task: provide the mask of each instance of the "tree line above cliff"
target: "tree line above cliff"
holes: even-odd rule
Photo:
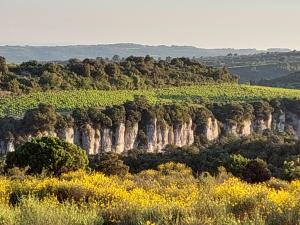
[[[84,128],[88,124],[98,129],[109,128],[115,130],[122,122],[127,128],[139,124],[139,129],[138,138],[142,146],[147,143],[146,137],[147,133],[146,128],[148,124],[156,120],[158,126],[162,128],[169,126],[178,125],[189,122],[190,118],[193,122],[193,127],[195,138],[195,143],[200,145],[209,143],[203,135],[209,118],[216,118],[220,123],[220,128],[225,129],[222,124],[231,124],[236,123],[238,127],[243,125],[243,121],[248,120],[267,120],[271,113],[274,117],[278,117],[282,112],[286,110],[300,116],[300,101],[295,99],[294,100],[288,99],[265,101],[258,101],[250,103],[234,103],[218,104],[216,103],[203,105],[186,103],[186,104],[153,105],[143,96],[136,96],[134,101],[128,101],[122,105],[116,105],[103,108],[98,108],[74,109],[71,113],[64,114],[58,113],[54,107],[50,105],[41,104],[36,108],[27,111],[22,119],[18,119],[11,117],[5,117],[0,119],[0,140],[14,140],[16,145],[25,141],[27,136],[35,136],[44,132],[57,132],[70,127]],[[224,129],[221,133],[227,133]]]
[[[95,59],[86,59],[82,61],[77,59],[71,59],[67,62],[53,63],[45,63],[34,61],[30,61],[19,64],[7,64],[5,58],[0,57],[0,90],[7,91],[17,94],[39,91],[58,90],[93,89],[104,90],[129,89],[144,89],[207,83],[212,82],[237,82],[238,78],[230,74],[225,68],[219,69],[211,67],[205,66],[188,58],[177,58],[162,60],[156,60],[150,56],[142,57],[129,57],[125,59],[121,59],[116,56],[112,60],[99,58]]]

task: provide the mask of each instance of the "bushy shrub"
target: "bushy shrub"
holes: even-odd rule
[[[298,165],[293,161],[285,161],[283,166],[284,174],[284,178],[288,180],[297,179],[299,179],[300,177],[300,165]]]
[[[287,188],[289,184],[289,182],[287,181],[276,178],[271,178],[270,180],[266,182],[266,184],[267,186],[276,190],[282,190],[287,189]]]
[[[228,162],[226,162],[226,169],[230,172],[235,176],[240,177],[242,177],[243,171],[244,171],[246,167],[249,162],[249,159],[246,158],[239,154],[233,154],[235,155],[230,155]]]
[[[54,199],[49,198],[41,201],[30,197],[22,200],[17,208],[20,212],[15,214],[19,216],[16,220],[14,224],[31,225],[83,225],[81,224],[90,225],[102,225],[104,222],[102,218],[99,214],[96,209],[88,209],[84,207],[80,207],[75,204],[71,204],[67,203],[61,204]]]
[[[58,114],[57,115],[55,108],[51,105],[41,104],[40,103],[36,109],[29,110],[25,113],[23,121],[23,129],[25,129],[35,133],[35,132],[42,131],[54,131],[57,120]]]
[[[245,167],[244,172],[243,170],[242,176],[244,180],[250,183],[254,183],[263,182],[269,180],[271,177],[271,173],[267,166],[266,162],[260,159],[253,159],[255,160],[250,160]]]
[[[192,176],[192,172],[191,168],[187,167],[185,164],[179,163],[169,162],[167,163],[166,163],[159,165],[157,169],[161,174],[166,176],[168,175],[172,175],[177,174],[183,177],[185,177]]]
[[[268,102],[264,101],[258,101],[253,103],[254,112],[256,119],[260,119],[267,120],[269,116],[274,110],[270,105]]]
[[[91,157],[90,162],[90,166],[92,170],[98,171],[103,173],[107,175],[113,175],[124,176],[128,173],[129,169],[129,167],[123,163],[123,161],[119,159],[119,158],[118,154],[111,152],[107,152],[109,153],[102,153]]]
[[[245,218],[245,217],[250,215],[254,213],[257,205],[257,199],[255,199],[255,198],[251,196],[243,199],[239,199],[230,209],[230,210],[236,217],[241,219],[241,220]]]
[[[7,73],[8,71],[8,67],[6,63],[6,59],[4,57],[0,56],[0,73],[3,74]]]
[[[4,170],[5,168],[5,157],[0,157],[0,174],[2,174],[6,171]]]
[[[58,175],[63,172],[72,171],[79,169],[85,168],[88,164],[88,160],[85,151],[74,145],[60,139],[52,137],[43,137],[41,138],[35,138],[16,149],[16,151],[8,153],[6,159],[7,169],[15,167],[25,168],[25,167],[29,166],[28,172],[35,174],[40,174],[45,171],[51,174]]]

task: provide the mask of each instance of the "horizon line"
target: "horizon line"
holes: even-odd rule
[[[278,47],[261,48],[249,47],[245,47],[241,48],[237,47],[201,47],[193,45],[169,44],[145,44],[130,42],[117,42],[113,43],[85,43],[87,44],[79,43],[0,43],[0,47],[62,47],[83,46],[89,46],[110,45],[120,45],[125,44],[123,45],[129,44],[145,46],[154,47],[158,47],[162,46],[167,47],[190,47],[200,49],[216,50],[217,49],[224,49],[245,50],[250,50],[267,51],[273,49],[278,49],[294,51],[294,50],[298,50],[298,48]]]

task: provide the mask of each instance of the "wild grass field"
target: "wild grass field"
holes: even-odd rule
[[[300,223],[300,180],[288,182],[272,179],[268,182],[257,184],[248,184],[223,172],[216,177],[207,176],[194,177],[190,169],[182,164],[168,163],[160,165],[156,170],[146,170],[134,175],[129,174],[124,177],[106,176],[100,173],[92,173],[80,171],[63,174],[60,178],[50,177],[28,177],[17,176],[0,178],[0,224],[11,225],[17,224],[44,225],[74,225],[78,224],[93,225],[97,224],[144,225],[222,225],[249,224],[263,225],[267,224],[278,225],[295,225]]]
[[[98,107],[122,104],[123,103],[129,100],[133,100],[135,95],[144,95],[152,103],[189,102],[219,102],[223,103],[230,102],[247,102],[261,99],[300,98],[300,90],[287,89],[266,87],[234,84],[211,84],[207,85],[185,86],[162,89],[140,90],[112,90],[108,91],[94,90],[83,90],[48,92],[38,92],[25,95],[4,97],[0,98],[0,116],[10,115],[11,116],[21,116],[26,110],[34,108],[40,103],[44,103],[53,105],[59,110],[68,110],[76,108]]]

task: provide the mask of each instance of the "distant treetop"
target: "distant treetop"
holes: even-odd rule
[[[7,65],[5,58],[0,57],[0,90],[5,91],[9,91],[15,94],[20,94],[38,91],[59,90],[90,89],[104,90],[133,89],[141,89],[156,88],[208,83],[228,83],[237,82],[238,78],[230,74],[226,68],[220,69],[206,66],[194,60],[187,58],[168,58],[165,60],[157,60],[147,55],[146,57],[137,57],[131,56],[125,59],[123,59],[116,55],[111,59],[104,59],[102,58],[78,60],[80,59],[71,59],[65,62],[46,62],[30,61],[19,64],[11,64]]]

